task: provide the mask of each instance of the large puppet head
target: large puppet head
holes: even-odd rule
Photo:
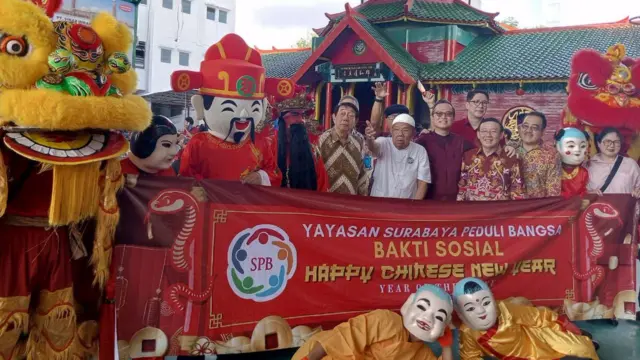
[[[151,119],[151,112],[145,100],[132,94],[136,89],[136,76],[125,53],[131,49],[133,31],[106,12],[97,14],[89,25],[47,19],[60,7],[61,0],[2,0],[0,11],[0,134],[6,147],[23,157],[46,165],[44,169],[53,169],[53,188],[43,190],[51,193],[49,223],[53,226],[70,225],[89,218],[97,217],[96,241],[92,260],[96,269],[97,280],[103,285],[108,272],[113,231],[118,221],[117,203],[115,197],[117,189],[123,184],[118,157],[128,150],[128,143],[122,134],[115,130],[144,130]],[[3,188],[3,175],[0,170],[0,190]],[[0,214],[4,197],[0,191]]]
[[[562,158],[562,162],[565,164],[574,166],[582,164],[586,158],[587,152],[589,147],[587,134],[585,132],[575,128],[565,128],[558,131],[555,136],[556,142],[556,148]]]
[[[170,168],[179,150],[179,136],[176,128],[172,122],[164,116],[157,115],[153,116],[151,125],[143,131],[134,133],[131,138],[130,143],[131,154],[129,156],[132,162],[141,170],[148,173],[155,173]]]
[[[636,130],[640,130],[640,86],[640,61],[626,58],[626,50],[624,45],[618,44],[610,47],[605,55],[590,49],[580,51],[574,55],[569,83],[568,107],[572,114],[582,122],[588,125],[599,127],[611,126]]]
[[[204,118],[206,124],[213,135],[228,142],[240,143],[254,134],[256,124],[263,119],[267,107],[266,96],[270,93],[276,93],[282,97],[289,97],[293,95],[295,85],[290,80],[266,78],[266,73],[259,52],[247,46],[242,38],[235,34],[228,34],[207,50],[199,72],[180,70],[175,72],[170,76],[173,90],[179,92],[195,89],[199,89],[200,94],[193,97],[191,102],[200,118]]]
[[[495,325],[498,315],[497,304],[489,287],[484,281],[471,277],[460,280],[454,287],[453,294],[456,312],[465,325],[472,329],[483,331],[487,330]]]
[[[442,336],[451,319],[453,308],[453,304],[450,296],[443,290],[439,287],[434,285],[424,285],[417,290],[416,293],[410,295],[402,307],[401,312],[403,319],[404,326],[412,335],[421,340],[427,342],[435,342],[438,338]]]

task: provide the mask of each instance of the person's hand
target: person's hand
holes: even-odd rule
[[[430,128],[426,129],[422,129],[419,135],[428,134],[434,132],[434,129]]]
[[[592,190],[588,192],[591,194],[595,194],[599,196],[603,196],[603,194],[601,190],[599,189],[595,189],[597,190]]]
[[[504,148],[506,155],[510,158],[514,157],[518,158],[518,155],[515,148],[511,146],[508,145],[504,147]]]
[[[375,139],[376,135],[377,134],[370,121],[366,121],[365,136],[366,134],[367,139]]]
[[[632,196],[635,198],[640,198],[640,188],[637,188],[632,191]]]
[[[262,178],[260,174],[256,171],[250,173],[241,179],[242,183],[244,184],[257,185],[261,185],[262,183]]]
[[[373,92],[374,91],[376,98],[385,98],[389,95],[388,94],[385,84],[381,82],[376,82],[374,87],[372,87]]]
[[[432,108],[434,103],[435,103],[435,93],[431,91],[426,91],[426,90],[421,82],[417,82],[417,86],[422,96],[423,101],[428,104],[430,108]]]

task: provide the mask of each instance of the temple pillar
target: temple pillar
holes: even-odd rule
[[[332,116],[332,83],[329,82],[326,84],[325,101],[324,127],[326,131],[327,130],[331,128]]]

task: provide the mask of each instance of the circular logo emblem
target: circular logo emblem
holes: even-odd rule
[[[178,76],[178,77],[176,81],[176,90],[181,91],[185,91],[189,89],[190,85],[190,78],[188,74],[187,73],[183,73]]]
[[[237,234],[232,241],[228,250],[228,263],[227,276],[229,284],[236,295],[244,299],[249,299],[259,302],[269,301],[279,296],[285,289],[288,281],[293,275],[296,269],[297,257],[296,250],[285,232],[277,226],[271,225],[260,225],[249,229],[246,229]]]
[[[292,93],[293,89],[293,87],[290,82],[291,81],[285,80],[280,80],[277,86],[277,90],[280,96],[288,96]]]
[[[358,56],[362,55],[366,50],[366,45],[364,41],[362,40],[357,40],[354,44],[353,49],[353,53]]]
[[[246,97],[251,97],[255,94],[257,85],[256,86],[256,81],[252,76],[246,75],[238,79],[236,83],[236,87],[237,91],[241,96]]]

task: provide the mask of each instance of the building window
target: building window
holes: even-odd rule
[[[219,10],[219,22],[222,23],[226,24],[227,22],[227,18],[228,12],[223,10]]]
[[[191,14],[191,0],[182,0],[182,12],[186,14]]]
[[[146,51],[146,42],[144,41],[139,41],[136,45],[135,52],[134,67],[137,68],[144,69],[145,67]]]
[[[168,49],[161,49],[161,62],[164,63],[171,63],[172,51]]]
[[[139,4],[142,5],[147,5],[147,0],[141,0]]]
[[[191,55],[187,52],[185,52],[179,51],[179,65],[184,66],[189,66],[189,55]]]
[[[173,7],[173,0],[162,0],[162,6],[167,9],[172,9]]]
[[[207,7],[207,11],[206,16],[208,20],[210,20],[215,21],[216,9],[211,7]]]

